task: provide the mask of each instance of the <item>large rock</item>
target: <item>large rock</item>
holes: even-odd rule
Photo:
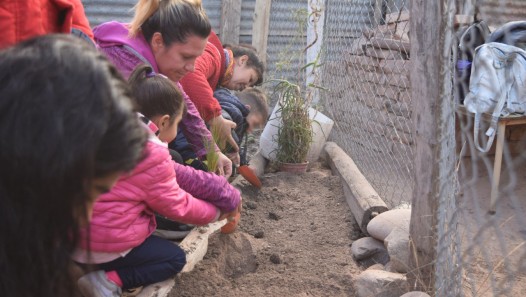
[[[409,259],[410,255],[409,236],[409,231],[401,228],[396,228],[385,238],[384,243],[387,248],[388,253],[390,258],[390,268],[395,271],[401,273],[407,273],[409,270]]]
[[[383,242],[371,237],[365,237],[357,240],[353,242],[351,246],[351,250],[353,255],[356,260],[360,260],[368,258],[372,256],[377,253],[381,252],[386,253],[387,251],[383,243]]]
[[[373,237],[379,240],[384,241],[387,236],[391,233],[393,229],[398,228],[409,231],[411,213],[411,209],[394,209],[381,213],[375,217],[368,223],[367,228],[367,232]]]
[[[415,291],[411,291],[413,292],[409,292],[399,297],[429,297],[431,296],[423,292]]]
[[[405,275],[379,270],[366,270],[359,275],[354,279],[354,283],[358,297],[369,297],[373,296],[378,297],[398,297],[407,292],[407,281]]]

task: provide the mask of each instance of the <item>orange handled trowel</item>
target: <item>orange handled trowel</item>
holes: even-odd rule
[[[257,176],[251,168],[247,165],[240,165],[237,169],[240,175],[241,175],[251,184],[257,188],[260,189],[262,186],[261,182]]]

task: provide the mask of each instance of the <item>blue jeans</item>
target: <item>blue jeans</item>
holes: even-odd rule
[[[123,283],[122,289],[128,289],[147,285],[166,280],[181,271],[186,263],[186,254],[178,245],[156,236],[151,235],[142,244],[132,249],[126,256],[107,263],[99,264],[98,267],[106,271],[116,271]]]

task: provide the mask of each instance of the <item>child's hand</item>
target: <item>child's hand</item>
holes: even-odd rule
[[[226,142],[230,145],[234,151],[239,151],[239,147],[236,142],[232,136],[232,130],[236,128],[236,124],[232,121],[226,119],[221,115],[211,119],[208,123],[210,126],[210,131],[218,138],[217,145],[223,150],[226,146]]]

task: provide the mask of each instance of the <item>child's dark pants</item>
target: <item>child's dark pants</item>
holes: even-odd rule
[[[106,271],[111,271],[115,270],[123,282],[123,289],[128,289],[147,285],[165,280],[175,275],[182,270],[186,262],[186,256],[184,251],[177,245],[167,240],[152,235],[148,238],[140,245],[134,248],[125,256],[104,264],[99,264],[100,268]]]

